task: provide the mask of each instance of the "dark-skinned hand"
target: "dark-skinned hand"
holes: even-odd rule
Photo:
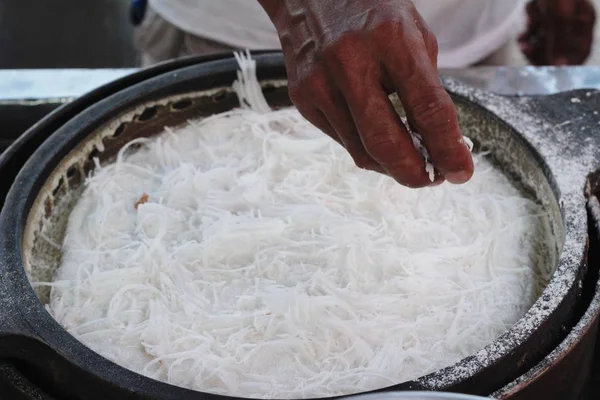
[[[527,30],[520,36],[519,41],[523,53],[533,65],[579,65],[584,63],[591,51],[594,34],[594,28],[596,16],[593,4],[587,0],[535,0],[528,3],[527,8],[527,14],[529,19]]]
[[[358,166],[387,174],[403,185],[414,188],[440,184],[445,180],[457,184],[467,182],[473,174],[473,161],[460,130],[454,105],[440,82],[437,69],[437,41],[413,5],[412,1],[404,0],[259,0],[277,28],[284,53],[289,82],[290,97],[302,115],[324,132],[345,147]],[[435,182],[431,182],[425,170],[425,161],[414,147],[410,135],[387,96],[393,92],[397,93],[406,111],[410,127],[421,135],[436,171]]]

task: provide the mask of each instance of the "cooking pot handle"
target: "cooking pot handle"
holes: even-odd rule
[[[22,372],[26,372],[29,385],[44,386],[41,381],[45,380],[42,371],[56,371],[56,366],[61,364],[61,358],[53,349],[37,336],[34,330],[23,316],[22,312],[27,312],[25,307],[17,307],[13,292],[10,291],[6,281],[11,274],[7,272],[4,266],[0,266],[0,291],[2,295],[0,299],[0,358],[9,362]]]
[[[144,395],[132,391],[128,385],[121,382],[134,382],[140,377],[130,371],[123,369],[122,373],[110,374],[100,377],[97,371],[103,371],[106,364],[111,362],[90,351],[83,353],[81,346],[62,346],[68,349],[65,354],[59,353],[55,348],[61,347],[53,344],[63,340],[72,341],[76,340],[66,332],[56,328],[48,333],[54,337],[49,341],[44,341],[36,332],[38,327],[29,326],[22,314],[16,313],[9,315],[3,309],[0,318],[0,359],[8,361],[24,374],[29,382],[57,399],[103,400],[109,398],[116,398],[126,400],[142,400],[173,399],[177,398],[182,400],[197,399],[199,395],[187,396],[179,396],[175,390],[175,397],[156,395],[152,393]],[[0,307],[7,304],[4,300],[0,299]],[[43,318],[39,324],[46,324]]]
[[[6,256],[5,247],[11,246],[12,237],[5,237],[0,243],[0,359],[17,361],[21,365],[26,365],[28,370],[43,370],[66,362],[62,356],[54,350],[54,346],[43,337],[51,337],[55,340],[63,340],[64,336],[71,336],[63,330],[57,332],[56,324],[50,315],[42,306],[28,280],[19,260],[15,261]],[[9,218],[10,210],[4,210],[1,218]]]
[[[39,321],[40,325],[45,324],[44,317],[36,318],[36,314],[41,313],[48,313],[44,310],[32,311],[31,302],[38,302],[38,308],[40,303],[30,287],[19,287],[15,288],[8,284],[11,278],[13,272],[5,268],[6,265],[0,265],[0,291],[2,294],[0,297],[0,359],[16,358],[25,361],[31,360],[36,358],[39,351],[39,346],[45,346],[50,349],[38,335],[36,330],[28,320],[24,317],[24,313],[30,313],[34,318],[29,320]],[[36,348],[35,353],[30,351],[31,348]],[[48,314],[47,318],[52,318]]]
[[[49,387],[54,387],[57,382],[61,381],[65,382],[79,374],[86,374],[72,362],[70,358],[78,358],[78,350],[73,346],[68,345],[69,341],[77,340],[59,327],[52,317],[41,305],[39,300],[29,282],[22,267],[14,268],[20,265],[20,261],[12,262],[3,256],[3,247],[10,246],[11,237],[0,242],[0,359],[9,360],[27,371],[27,375],[36,375],[38,380]],[[54,349],[61,347],[57,344],[67,342],[68,354],[60,353]]]
[[[141,396],[130,390],[127,386],[123,386],[114,380],[103,380],[90,371],[85,367],[80,367],[70,360],[71,354],[63,356],[55,351],[51,346],[36,338],[21,334],[12,334],[0,333],[0,350],[1,358],[8,361],[18,369],[36,389],[43,390],[57,399],[103,400],[109,398],[115,398],[127,400],[157,400],[161,396]],[[89,363],[99,365],[108,361],[93,353]],[[124,375],[132,375],[130,371],[124,370]],[[181,397],[181,399],[189,399],[192,397]]]

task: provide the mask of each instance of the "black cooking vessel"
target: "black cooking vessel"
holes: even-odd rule
[[[26,135],[32,138],[40,126],[56,124],[56,131],[33,155],[19,174],[8,196],[0,220],[0,289],[0,306],[5,310],[0,317],[0,356],[22,360],[44,380],[44,386],[59,388],[59,398],[174,398],[224,397],[190,391],[155,381],[121,368],[88,349],[63,330],[44,309],[31,287],[23,269],[24,239],[27,222],[40,190],[52,176],[55,169],[73,148],[102,126],[132,107],[175,95],[184,95],[167,103],[141,107],[129,123],[115,125],[110,140],[106,137],[105,151],[90,149],[90,155],[108,159],[125,142],[136,136],[148,136],[159,131],[163,125],[176,123],[192,116],[207,115],[237,106],[237,99],[226,91],[220,90],[208,96],[186,98],[186,94],[214,88],[229,87],[235,78],[237,66],[232,58],[222,60],[189,65],[156,75],[147,71],[120,81],[112,95],[94,101],[75,103],[69,106],[82,109],[71,121],[61,121],[60,110]],[[522,374],[549,352],[565,335],[572,322],[572,312],[580,294],[580,284],[585,273],[586,230],[584,187],[586,177],[597,157],[597,137],[590,133],[576,136],[562,127],[548,126],[541,114],[556,108],[553,98],[527,99],[506,99],[477,92],[448,80],[447,85],[461,113],[461,123],[467,124],[474,117],[496,142],[504,140],[506,146],[494,148],[499,164],[513,157],[515,152],[524,157],[519,168],[503,165],[507,173],[522,181],[533,180],[522,185],[538,196],[545,195],[549,203],[561,204],[555,233],[564,240],[557,270],[548,288],[529,313],[508,332],[485,349],[453,366],[413,382],[406,382],[387,389],[419,389],[461,391],[476,394],[487,394]],[[259,79],[273,81],[286,79],[281,55],[257,55]],[[273,105],[289,105],[285,89],[271,83],[263,88],[266,96]],[[67,182],[57,180],[52,191],[58,196],[65,187],[78,184],[79,174],[92,167],[85,161],[80,172],[74,171]],[[560,103],[561,110],[574,113],[580,102]],[[568,160],[578,154],[586,158],[574,163]],[[586,92],[574,93],[573,98],[586,98]],[[23,149],[18,143],[13,149],[13,153]],[[155,76],[146,80],[143,74]]]

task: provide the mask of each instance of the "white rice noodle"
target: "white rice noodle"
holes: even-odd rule
[[[481,156],[475,155],[476,172],[469,184],[413,190],[397,185],[391,178],[356,168],[347,152],[303,119],[294,108],[270,112],[256,82],[253,61],[238,54],[241,71],[234,88],[246,107],[170,130],[155,139],[137,140],[140,150],[123,149],[115,163],[98,168],[86,181],[85,191],[70,217],[61,265],[53,282],[49,312],[74,336],[99,353],[125,367],[171,384],[213,393],[258,398],[301,398],[348,394],[387,386],[412,379],[453,363],[494,340],[519,319],[534,302],[543,282],[532,267],[534,239],[543,218],[541,208],[519,194],[506,178]],[[147,193],[147,202],[138,201]]]

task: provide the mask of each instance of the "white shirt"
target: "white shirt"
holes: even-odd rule
[[[440,68],[455,68],[466,67],[484,59],[500,48],[513,37],[520,25],[524,0],[413,0],[414,4],[438,39],[439,47],[438,64]],[[150,6],[167,21],[186,32],[238,48],[245,49],[279,49],[280,45],[276,31],[268,16],[256,0],[149,0]]]

